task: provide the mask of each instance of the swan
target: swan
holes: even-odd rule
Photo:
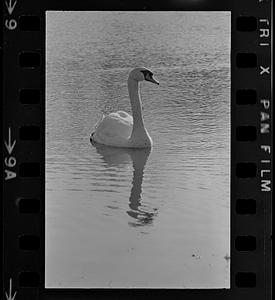
[[[142,112],[142,107],[139,90],[139,83],[144,80],[157,84],[160,83],[153,77],[153,73],[148,69],[143,67],[138,68],[134,68],[129,74],[128,81],[128,87],[129,95],[132,111],[132,116],[126,112],[122,111],[118,111],[105,116],[103,115],[101,120],[95,125],[95,130],[91,135],[90,140],[99,144],[116,147],[131,148],[148,148],[152,147],[153,143],[152,139],[146,129],[144,123]]]

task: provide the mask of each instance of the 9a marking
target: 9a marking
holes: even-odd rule
[[[8,133],[8,141],[4,140],[4,142],[8,155],[4,157],[5,171],[4,169],[5,175],[5,181],[15,178],[17,174],[16,173],[14,170],[15,167],[17,162],[15,157],[11,155],[13,154],[12,153],[16,144],[16,140],[12,140],[11,128],[9,126]]]

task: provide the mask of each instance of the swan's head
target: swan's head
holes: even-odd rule
[[[139,82],[140,81],[148,81],[156,84],[160,84],[159,83],[153,76],[153,72],[146,68],[142,67],[138,68],[136,68],[131,71],[129,75],[129,79],[135,80]]]

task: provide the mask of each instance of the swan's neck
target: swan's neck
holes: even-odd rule
[[[133,128],[132,137],[137,132],[144,132],[145,130],[143,118],[142,113],[142,108],[139,90],[139,85],[138,81],[130,78],[128,80],[128,87],[130,100],[132,109],[133,121]]]

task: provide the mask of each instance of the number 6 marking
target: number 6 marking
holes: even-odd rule
[[[12,19],[8,20],[6,20],[5,23],[6,28],[10,30],[14,30],[17,26],[17,24],[16,20]]]

